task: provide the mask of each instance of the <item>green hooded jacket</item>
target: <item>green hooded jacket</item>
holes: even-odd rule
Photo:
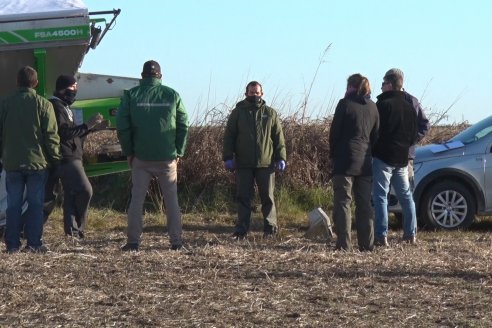
[[[237,103],[236,107],[232,111],[228,119],[224,135],[223,156],[223,161],[234,159],[237,168],[254,168],[269,167],[275,162],[282,160],[286,161],[286,153],[285,142],[281,124],[278,116],[276,112],[273,108],[267,106],[263,100],[257,105],[251,103],[245,100]]]
[[[56,165],[61,161],[60,144],[60,139],[58,134],[56,118],[52,104],[46,99],[38,95],[34,89],[23,87],[16,92],[2,101],[0,109],[0,149],[3,166],[6,171],[21,170],[39,170],[48,168],[49,166]]]
[[[116,119],[116,125],[118,138],[121,144],[123,153],[127,156],[132,156],[145,161],[157,161],[172,160],[184,155],[188,132],[188,117],[180,97],[178,93],[172,89],[161,84],[161,80],[156,78],[145,78],[140,81],[140,85],[124,92]]]

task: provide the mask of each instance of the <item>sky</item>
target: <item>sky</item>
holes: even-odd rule
[[[178,91],[193,121],[201,121],[215,111],[227,112],[243,97],[245,85],[253,79],[263,84],[264,99],[284,116],[300,114],[303,102],[307,100],[304,113],[312,118],[323,118],[333,113],[338,100],[344,96],[347,76],[358,72],[368,77],[371,84],[373,101],[380,94],[382,78],[387,70],[396,66],[405,73],[404,88],[419,99],[431,121],[445,113],[449,124],[465,121],[474,123],[492,114],[490,98],[492,75],[492,47],[491,43],[492,23],[492,1],[426,0],[377,1],[313,0],[300,1],[286,0],[181,0],[177,1],[123,0],[83,0],[90,12],[120,8],[121,12],[113,29],[108,32],[96,50],[87,54],[80,68],[80,72],[134,77],[139,79],[144,61],[151,59],[159,62],[163,72],[163,83]]]

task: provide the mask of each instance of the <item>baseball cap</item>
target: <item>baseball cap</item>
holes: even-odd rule
[[[159,63],[153,60],[148,60],[150,61],[145,62],[143,66],[142,75],[152,76],[156,76],[160,74],[161,74],[161,69]]]

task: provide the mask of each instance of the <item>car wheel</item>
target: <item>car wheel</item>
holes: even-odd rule
[[[426,224],[434,228],[451,230],[456,229],[465,229],[469,227],[473,221],[476,213],[476,206],[473,200],[473,197],[469,190],[460,183],[451,181],[442,181],[432,186],[423,196],[420,203],[420,213],[423,220]]]

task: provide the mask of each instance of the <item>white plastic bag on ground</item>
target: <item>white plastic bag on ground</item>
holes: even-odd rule
[[[334,234],[332,228],[333,224],[327,214],[320,208],[317,208],[308,213],[309,223],[309,227],[305,235],[306,238],[315,239],[321,239],[330,240],[334,238]]]

